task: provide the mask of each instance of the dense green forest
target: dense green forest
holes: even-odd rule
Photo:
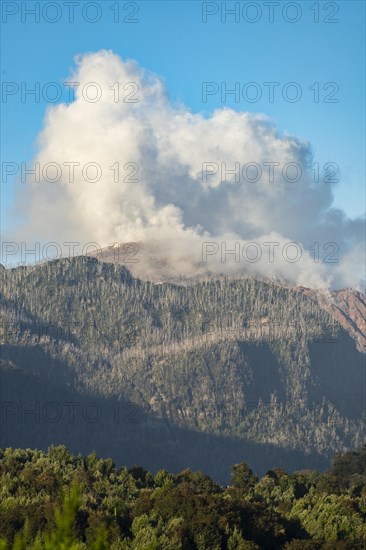
[[[0,451],[1,500],[0,505],[0,548],[18,550],[77,550],[86,549],[191,550],[320,549],[363,549],[366,539],[366,445],[359,451],[335,455],[330,469],[322,474],[311,470],[298,471],[291,474],[280,468],[272,468],[260,480],[244,461],[231,467],[230,485],[224,486],[218,485],[204,473],[185,470],[175,475],[161,469],[154,475],[140,466],[116,469],[112,459],[100,459],[94,452],[87,456],[74,456],[63,446],[51,446],[46,453],[38,450],[6,448]]]

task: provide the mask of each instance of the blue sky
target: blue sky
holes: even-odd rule
[[[19,11],[15,15],[3,16],[2,31],[2,81],[24,83],[31,88],[34,83],[62,82],[69,74],[75,55],[102,49],[111,49],[123,58],[134,58],[142,66],[160,75],[165,81],[169,95],[174,102],[182,102],[194,112],[202,112],[208,115],[215,109],[223,106],[219,92],[202,102],[202,82],[226,83],[228,89],[239,81],[241,91],[247,82],[257,82],[263,94],[261,101],[251,103],[242,99],[237,104],[232,96],[228,96],[225,105],[241,111],[263,112],[273,119],[279,130],[307,139],[312,143],[315,159],[321,166],[326,162],[336,162],[340,168],[340,181],[335,190],[335,205],[344,208],[349,216],[360,216],[365,210],[364,181],[365,114],[364,108],[365,76],[365,33],[364,29],[365,3],[361,1],[325,2],[296,2],[302,12],[298,23],[289,23],[283,17],[284,1],[275,7],[274,23],[269,22],[268,9],[260,2],[261,15],[256,23],[246,21],[241,10],[236,23],[233,16],[227,15],[226,23],[221,21],[221,2],[211,2],[207,9],[199,1],[119,2],[120,18],[126,17],[138,4],[137,23],[114,22],[112,8],[118,2],[108,1],[98,2],[102,15],[98,22],[90,23],[81,17],[82,1],[75,8],[75,22],[69,23],[67,9],[60,0],[61,16],[59,22],[36,21],[29,15],[21,22],[21,3],[31,9],[35,2],[2,2],[3,6],[17,4]],[[41,130],[47,103],[42,100],[37,104],[32,97],[22,104],[18,93],[1,104],[3,118],[2,161],[29,162],[35,150],[37,134]],[[283,100],[281,92],[287,82],[296,82],[302,91],[302,99],[295,103]],[[321,100],[334,89],[332,84],[325,92],[322,88],[326,82],[335,82],[340,89],[335,95],[338,103],[325,103]],[[262,83],[271,81],[280,82],[273,102],[268,101],[268,89]],[[4,206],[10,206],[13,198],[9,182],[2,194]],[[314,92],[308,88],[316,82],[320,83],[320,102],[314,102]],[[240,10],[247,9],[247,19],[255,18],[254,8],[246,7],[247,2],[239,2]],[[208,16],[205,24],[202,20],[202,10],[215,10],[219,13]],[[291,6],[285,14],[290,19],[296,16]],[[314,23],[315,9],[319,9],[319,23]],[[226,2],[227,9],[232,8],[236,2]],[[337,23],[325,23],[326,19],[338,19]],[[90,18],[95,17],[92,6],[88,13]],[[4,215],[3,227],[11,223]],[[50,7],[49,18],[55,17]]]

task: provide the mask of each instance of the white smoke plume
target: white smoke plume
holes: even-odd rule
[[[108,50],[77,57],[74,73],[66,80],[79,83],[73,102],[51,106],[47,112],[43,129],[39,137],[39,149],[34,162],[39,162],[41,168],[50,163],[57,163],[63,168],[59,182],[22,183],[17,207],[26,221],[15,235],[17,241],[95,242],[104,247],[114,243],[141,242],[146,249],[160,250],[159,260],[150,269],[178,275],[192,276],[206,271],[229,274],[244,273],[281,278],[303,286],[327,288],[359,287],[363,274],[363,221],[348,219],[342,210],[332,208],[332,184],[323,181],[315,182],[311,169],[312,157],[310,144],[288,135],[280,135],[265,115],[238,112],[225,108],[216,110],[210,117],[191,113],[184,105],[174,106],[167,96],[162,80],[142,69],[133,61],[125,61]],[[250,162],[265,168],[262,177],[256,183],[252,174],[246,179],[227,172],[226,182],[221,169],[222,162],[230,171],[240,162],[240,169]],[[99,182],[85,181],[81,168],[91,162],[98,163],[102,172]],[[294,162],[303,172],[298,182],[290,182],[283,177],[282,167]],[[91,82],[97,83],[103,95],[95,103],[86,100],[81,91]],[[290,241],[303,246],[301,257],[292,262],[297,249],[285,248]],[[242,256],[245,243],[256,242],[258,247],[247,248],[247,257]],[[79,163],[72,178],[67,163]],[[207,168],[213,175],[202,176],[203,163],[210,163]],[[277,163],[270,182],[268,163]],[[258,261],[250,261],[259,248],[262,255]],[[88,97],[93,98],[97,90],[89,86]],[[224,253],[239,246],[239,255]],[[277,243],[270,258],[270,247],[263,243]],[[119,181],[116,181],[116,163],[120,163]],[[202,250],[211,252],[202,263]],[[92,178],[96,172],[90,167],[87,177]],[[48,180],[55,174],[50,167]]]

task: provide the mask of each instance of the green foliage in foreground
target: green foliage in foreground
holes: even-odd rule
[[[228,487],[219,486],[203,473],[186,470],[178,474],[171,474],[161,469],[155,476],[140,467],[116,469],[111,459],[100,459],[93,453],[86,457],[71,455],[64,446],[50,447],[47,453],[36,450],[6,449],[0,450],[1,497],[0,506],[0,550],[108,550],[246,550],[283,548],[287,550],[305,549],[363,549],[366,541],[366,445],[359,451],[335,456],[331,470],[323,473],[307,470],[290,474],[279,468],[274,468],[259,480],[246,464],[233,465],[231,483]]]

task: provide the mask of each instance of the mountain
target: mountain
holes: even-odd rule
[[[218,274],[213,273],[199,264],[191,276],[177,275],[174,266],[169,266],[169,257],[159,244],[153,241],[147,243],[137,242],[130,242],[122,244],[115,243],[115,245],[92,251],[90,255],[103,262],[124,265],[135,277],[157,283],[168,282],[187,285],[202,280],[217,278]],[[349,288],[345,289],[325,292],[312,290],[304,287],[298,287],[302,291],[339,322],[344,329],[354,338],[360,351],[366,352],[366,301],[363,293]],[[283,286],[292,287],[295,286],[277,282]],[[261,279],[270,282],[271,279]]]
[[[163,468],[174,471],[189,467],[203,470],[218,480],[225,480],[231,464],[245,460],[260,473],[276,464],[290,470],[313,467],[326,468],[333,453],[362,446],[364,438],[365,368],[363,348],[365,296],[349,289],[328,295],[299,287],[249,277],[233,279],[219,277],[177,284],[140,280],[122,265],[90,257],[55,260],[38,266],[0,270],[2,360],[1,364],[2,446],[45,448],[52,443],[66,445],[74,452],[88,453],[95,449],[101,456],[111,456],[117,463],[130,465],[138,463],[154,471]]]

